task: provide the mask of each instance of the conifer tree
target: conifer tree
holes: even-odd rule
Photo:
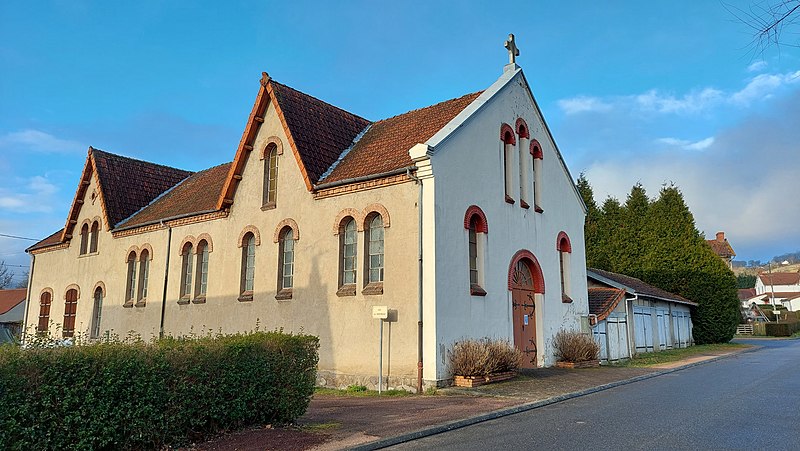
[[[587,212],[584,229],[587,264],[590,267],[597,266],[597,262],[601,257],[600,255],[598,230],[601,213],[594,199],[593,189],[586,178],[584,173],[581,173],[577,181],[577,188],[587,208]]]
[[[620,273],[634,275],[641,266],[646,246],[644,231],[647,221],[650,201],[642,184],[638,183],[632,187],[622,211],[622,219],[624,226],[619,231],[619,240],[621,248],[620,259],[615,266]]]

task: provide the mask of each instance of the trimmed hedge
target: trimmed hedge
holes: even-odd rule
[[[154,449],[201,439],[211,434],[241,428],[249,425],[292,422],[305,412],[315,385],[318,339],[314,336],[256,332],[248,334],[195,339],[165,339],[149,344],[108,343],[50,349],[22,349],[10,346],[0,347],[0,449]]]
[[[780,323],[764,323],[766,336],[783,337],[788,337],[799,330],[800,330],[800,323],[791,323],[784,322]]]

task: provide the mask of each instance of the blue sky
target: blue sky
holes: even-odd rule
[[[0,7],[0,233],[42,238],[63,226],[89,145],[108,151],[196,171],[232,159],[264,70],[275,79],[374,121],[487,87],[499,76],[508,56],[502,45],[509,31],[516,34],[521,53],[519,60],[574,177],[585,170],[599,198],[611,195],[622,198],[637,180],[654,196],[665,181],[681,187],[701,229],[709,235],[724,229],[741,259],[762,259],[800,249],[800,176],[800,49],[787,47],[753,55],[751,32],[717,1],[625,2],[318,2],[61,1],[6,1]],[[0,259],[14,265],[27,265],[26,241],[0,238]],[[726,4],[745,9],[750,2],[730,0]]]

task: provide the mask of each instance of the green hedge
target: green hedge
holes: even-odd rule
[[[800,323],[791,323],[783,322],[781,323],[765,323],[765,333],[767,336],[782,337],[786,337],[790,336],[795,332],[800,330]]]
[[[319,339],[313,336],[258,332],[249,334],[195,339],[167,339],[148,344],[111,343],[50,349],[21,349],[9,346],[0,347],[0,449],[155,449],[201,439],[213,433],[241,428],[249,425],[291,422],[304,413],[314,389]]]

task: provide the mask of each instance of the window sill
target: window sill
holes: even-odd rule
[[[262,205],[261,210],[264,211],[271,210],[276,208],[276,202],[269,202],[269,203]]]
[[[146,300],[140,300],[133,305],[136,307],[145,307],[146,305]]]
[[[383,295],[383,282],[374,282],[366,285],[361,293],[364,295]]]
[[[253,301],[253,292],[249,290],[241,293],[237,300],[241,302],[248,302]]]
[[[287,288],[279,290],[275,296],[276,301],[277,300],[288,300],[292,299],[292,288]]]
[[[355,284],[347,284],[340,287],[336,294],[338,297],[355,296],[357,293],[357,289]]]
[[[197,304],[202,304],[206,303],[206,297],[204,296],[199,296],[192,300],[192,303]]]
[[[123,307],[128,308],[130,308],[134,306],[134,304],[133,300],[126,300],[123,305]]]
[[[513,205],[515,202],[515,200],[510,196],[506,194],[505,197],[505,202]]]
[[[470,287],[470,295],[473,296],[486,296],[486,292],[480,285],[476,284],[471,284]]]
[[[176,302],[180,305],[187,305],[190,303],[190,299],[188,298],[181,298]]]
[[[562,303],[572,303],[573,301],[573,299],[567,295],[566,294],[562,294]]]
[[[540,206],[536,205],[535,204],[534,211],[538,213],[543,213],[544,211]]]
[[[523,200],[521,200],[520,203],[521,208],[528,209],[530,208],[530,205],[526,202]]]
[[[95,252],[88,252],[83,254],[79,254],[78,258],[90,257],[98,255],[100,253],[97,251],[93,251]]]

